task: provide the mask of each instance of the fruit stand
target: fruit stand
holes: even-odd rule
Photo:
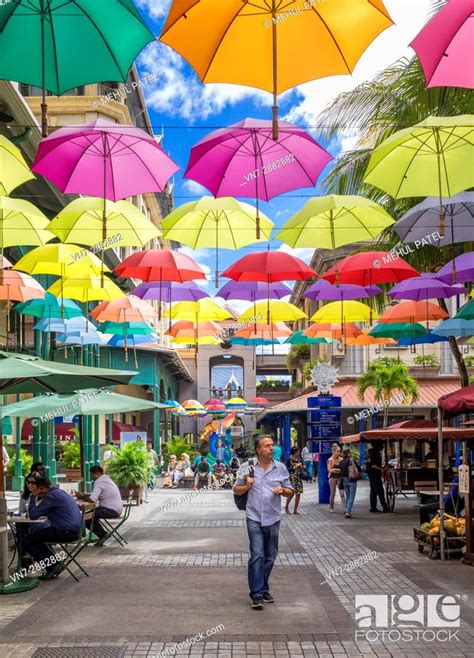
[[[448,558],[454,557],[461,558],[466,544],[465,533],[465,519],[460,518],[444,514],[444,527],[446,535],[444,542],[444,550]],[[440,534],[440,529],[441,519],[439,514],[433,518],[431,522],[422,524],[420,528],[414,528],[414,538],[418,545],[418,551],[422,554],[426,548],[428,551],[428,557],[435,559],[440,556],[441,549]]]

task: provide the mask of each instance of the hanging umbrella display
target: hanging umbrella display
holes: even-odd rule
[[[320,279],[309,287],[301,296],[317,301],[345,301],[369,298],[384,292],[376,285],[368,286],[355,285],[346,283],[337,285],[334,285],[324,279]]]
[[[240,322],[247,320],[252,323],[256,324],[263,321],[267,324],[271,324],[282,321],[297,321],[308,316],[296,306],[287,302],[276,300],[270,300],[264,301],[262,300],[247,309],[239,318]]]
[[[105,334],[113,334],[129,338],[127,337],[130,335],[151,335],[155,333],[155,330],[152,326],[145,322],[123,322],[105,321],[99,325],[98,330]]]
[[[349,301],[345,302],[332,302],[323,306],[314,313],[310,320],[316,323],[326,323],[339,322],[343,323],[354,322],[369,322],[372,318],[377,319],[378,315],[365,304],[355,301]]]
[[[196,323],[214,321],[220,321],[232,318],[232,315],[211,298],[206,298],[193,302],[179,302],[172,305],[169,310],[165,312],[165,316],[175,320],[187,320]]]
[[[242,409],[246,407],[247,406],[247,402],[242,398],[238,397],[234,397],[225,402],[225,407],[228,409]]]
[[[443,336],[468,337],[474,335],[474,320],[468,320],[460,318],[452,318],[442,322],[431,331],[436,335]]]
[[[217,399],[209,399],[203,405],[206,411],[211,412],[221,412],[226,410],[226,406],[221,400]]]
[[[43,287],[32,277],[24,273],[11,270],[0,270],[0,300],[7,301],[17,301],[22,302],[38,298],[43,298],[45,294]]]
[[[462,295],[467,294],[467,290],[463,287],[459,285],[450,285],[439,280],[434,273],[424,273],[418,277],[406,279],[392,287],[388,294],[394,300],[407,299],[418,301],[428,299],[443,299],[458,295]]]
[[[98,306],[90,312],[90,316],[97,321],[102,322],[106,321],[121,322],[145,322],[153,320],[156,316],[156,310],[149,303],[131,295],[126,297],[122,296],[121,298],[110,301],[106,301]]]
[[[461,192],[455,196],[441,199],[442,212],[445,224],[445,235],[436,240],[435,244],[441,247],[456,243],[470,241],[474,232],[474,192]],[[429,197],[403,215],[401,219],[397,221],[393,228],[403,243],[413,242],[421,244],[439,228],[440,202],[439,198]]]
[[[31,250],[26,254],[14,265],[14,269],[26,272],[31,275],[48,274],[60,277],[73,274],[78,276],[85,275],[92,273],[96,274],[100,273],[103,267],[106,272],[110,271],[101,261],[99,258],[92,253],[84,250],[80,246],[71,244],[49,244]]]
[[[474,71],[472,66],[466,65],[472,55],[472,14],[473,8],[471,0],[452,0],[442,7],[424,27],[410,44],[415,51],[423,68],[427,87],[460,87],[474,89]]]
[[[284,121],[280,121],[278,141],[272,140],[272,122],[263,120],[249,118],[225,128],[215,131],[206,136],[191,149],[190,159],[184,177],[195,181],[207,188],[216,197],[236,196],[256,199],[256,238],[260,239],[260,223],[259,200],[268,201],[276,196],[292,190],[307,187],[314,187],[321,172],[332,158],[307,132],[295,125]]]
[[[95,82],[110,81],[125,82],[130,68],[141,50],[155,38],[143,21],[138,11],[131,0],[111,0],[92,4],[87,0],[76,0],[66,5],[62,1],[26,0],[14,0],[0,16],[0,50],[3,54],[0,69],[0,78],[25,83],[42,89],[42,102],[41,107],[43,136],[48,135],[46,95],[47,90],[58,96],[74,88]]]
[[[109,339],[107,344],[111,346],[121,347],[125,347],[126,341],[129,347],[135,347],[142,344],[149,343],[156,343],[158,339],[156,334],[143,335],[135,334],[127,334],[126,338],[120,335],[114,335]]]
[[[238,337],[242,337],[248,339],[268,339],[272,341],[278,338],[288,338],[293,332],[282,322],[276,322],[272,324],[259,323],[250,325],[234,332],[233,338]]]
[[[196,301],[203,298],[208,297],[208,293],[192,281],[188,281],[183,284],[171,281],[163,281],[159,282],[153,281],[151,282],[145,282],[136,287],[133,291],[133,295],[144,300],[150,300],[158,301],[162,303],[172,303],[180,301]]]
[[[77,300],[86,304],[93,301],[118,299],[125,296],[123,292],[113,281],[98,274],[91,273],[83,275],[73,274],[71,273],[61,278],[48,288],[48,292],[59,297],[65,295],[69,298]]]
[[[28,315],[48,321],[54,318],[60,318],[64,319],[75,318],[83,315],[81,309],[75,302],[70,299],[59,299],[53,295],[47,292],[42,299],[34,299],[15,305],[15,311],[21,315]]]
[[[0,196],[0,254],[2,257],[4,248],[18,245],[27,246],[43,245],[53,239],[54,235],[47,229],[49,221],[43,213],[31,203],[22,199],[12,198],[5,196]]]
[[[364,286],[371,286],[375,284],[386,283],[396,283],[410,277],[419,276],[418,272],[400,257],[393,256],[387,252],[372,251],[358,253],[347,257],[338,262],[336,267],[332,267],[321,277],[331,283],[339,282]]]
[[[68,319],[54,318],[44,318],[38,321],[34,327],[36,329],[40,331],[65,334],[84,331],[89,331],[93,332],[97,330],[96,326],[93,323],[82,316],[75,316]],[[75,303],[70,300],[65,300],[65,302],[69,302],[75,306]]]
[[[446,283],[464,283],[474,281],[474,251],[464,253],[450,261],[439,270],[435,275],[437,279]]]
[[[182,408],[180,403],[177,401],[170,399],[163,401],[163,405],[169,409],[175,409]]]
[[[250,398],[248,401],[248,405],[266,406],[270,404],[270,402],[265,398],[258,396],[256,397]]]
[[[430,331],[427,333],[422,335],[416,336],[407,336],[403,337],[398,340],[398,346],[409,346],[421,344],[432,344],[440,342],[447,342],[448,338],[434,333]]]
[[[267,284],[260,281],[230,281],[223,285],[215,295],[216,297],[220,297],[227,301],[230,300],[241,300],[253,302],[265,299],[281,299],[286,296],[290,296],[292,292],[291,288],[282,282]]]
[[[333,340],[346,340],[347,338],[356,337],[362,334],[362,332],[354,323],[350,322],[343,324],[336,322],[324,322],[326,323],[318,322],[311,325],[305,330],[303,331],[303,335],[312,338],[329,338]]]
[[[123,277],[135,278],[146,282],[157,281],[173,281],[181,283],[191,280],[202,279],[206,279],[206,275],[200,266],[190,257],[178,251],[152,249],[152,250],[135,252],[129,256],[113,270],[118,276]]]
[[[81,197],[68,204],[49,224],[48,229],[53,233],[64,243],[72,243],[93,246],[95,251],[100,250],[103,237],[104,207],[107,238],[106,248],[114,247],[135,246],[142,247],[156,237],[161,236],[161,232],[153,224],[138,208],[128,201],[120,201],[115,203],[109,200],[89,197]]]
[[[218,336],[223,332],[222,327],[214,321],[207,321],[197,324],[193,321],[185,320],[174,322],[169,329],[164,335],[172,337],[174,339],[185,339],[191,343],[194,338],[212,338],[216,337],[216,342]]]
[[[468,320],[474,320],[474,301],[470,301],[462,307],[456,314],[454,317],[463,319]]]
[[[261,241],[269,241],[274,224],[265,215],[261,215],[258,220],[258,227],[262,228],[263,237],[260,236],[260,229],[257,228],[258,238],[255,237],[258,216],[254,207],[246,203],[237,201],[231,197],[225,197],[217,199],[205,196],[198,200],[186,203],[172,211],[162,222],[165,239],[182,243],[194,249],[207,248],[215,248],[216,268],[215,279],[217,288],[219,277],[219,264],[218,259],[219,249],[229,249],[236,250],[253,243]]]
[[[330,344],[333,340],[330,338],[318,337],[314,337],[314,338],[304,335],[304,329],[296,332],[291,336],[284,341],[284,344]]]
[[[230,338],[228,342],[232,345],[236,345],[251,346],[255,347],[260,346],[265,346],[279,344],[279,342],[277,339],[255,338],[247,338],[239,336],[235,336]]]
[[[34,179],[34,175],[31,172],[19,148],[15,145],[3,135],[0,135],[0,195],[9,195],[13,190],[21,185],[26,181]]]
[[[229,0],[217,10],[214,0],[203,0],[197,4],[194,0],[180,0],[171,6],[160,40],[179,52],[195,70],[202,82],[219,82],[244,85],[261,89],[273,93],[273,139],[278,139],[278,113],[277,96],[287,90],[305,82],[332,75],[351,73],[366,48],[381,32],[392,25],[392,21],[382,1],[353,0],[350,7],[341,8],[339,3],[313,3],[285,21],[288,4],[275,2]],[[202,49],[203,38],[206,45]]]
[[[364,346],[383,345],[396,344],[396,340],[392,338],[388,338],[372,336],[364,331],[361,335],[354,338],[347,338],[345,343],[349,346]]]
[[[83,346],[86,345],[104,345],[107,343],[107,339],[100,332],[94,331],[96,332],[85,331],[85,332],[66,334],[56,336],[56,341],[64,346],[75,345]]]
[[[205,411],[204,406],[197,400],[190,399],[181,403],[182,408],[185,410],[188,415],[192,415],[201,414]]]
[[[408,337],[410,338],[424,335],[428,333],[428,330],[422,325],[418,323],[379,323],[369,330],[369,336],[379,337],[383,337],[397,339]]]
[[[379,318],[380,322],[385,323],[412,323],[420,321],[434,321],[450,317],[448,313],[435,304],[423,301],[405,301],[389,308]]]
[[[317,273],[305,263],[296,257],[281,251],[277,252],[266,251],[249,254],[240,259],[226,270],[221,276],[240,282],[253,281],[260,281],[269,284],[280,281],[293,280],[305,280],[312,277],[316,277]]]

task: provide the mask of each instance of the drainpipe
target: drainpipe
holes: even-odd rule
[[[17,145],[29,138],[32,132],[32,128],[28,127],[24,132],[18,135],[9,137],[8,138],[13,144]]]

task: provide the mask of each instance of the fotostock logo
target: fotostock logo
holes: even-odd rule
[[[355,641],[364,640],[372,643],[381,641],[402,642],[420,641],[429,642],[436,642],[460,641],[458,636],[460,625],[460,600],[466,600],[466,596],[445,594],[413,595],[355,595],[355,620],[359,629],[355,631]]]

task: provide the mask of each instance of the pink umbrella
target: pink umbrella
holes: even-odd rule
[[[257,240],[259,236],[258,207],[258,199],[267,201],[276,196],[295,189],[314,186],[322,170],[332,160],[332,156],[313,139],[307,132],[291,123],[283,121],[279,123],[279,136],[277,142],[272,139],[272,121],[248,118],[226,128],[214,131],[192,147],[189,161],[185,176],[205,186],[216,197],[235,196],[249,198],[255,198],[257,206]]]
[[[410,44],[417,54],[424,70],[427,88],[444,86],[453,87],[474,88],[474,68],[472,64],[472,44],[474,40],[474,25],[473,0],[452,0],[442,7]]]

